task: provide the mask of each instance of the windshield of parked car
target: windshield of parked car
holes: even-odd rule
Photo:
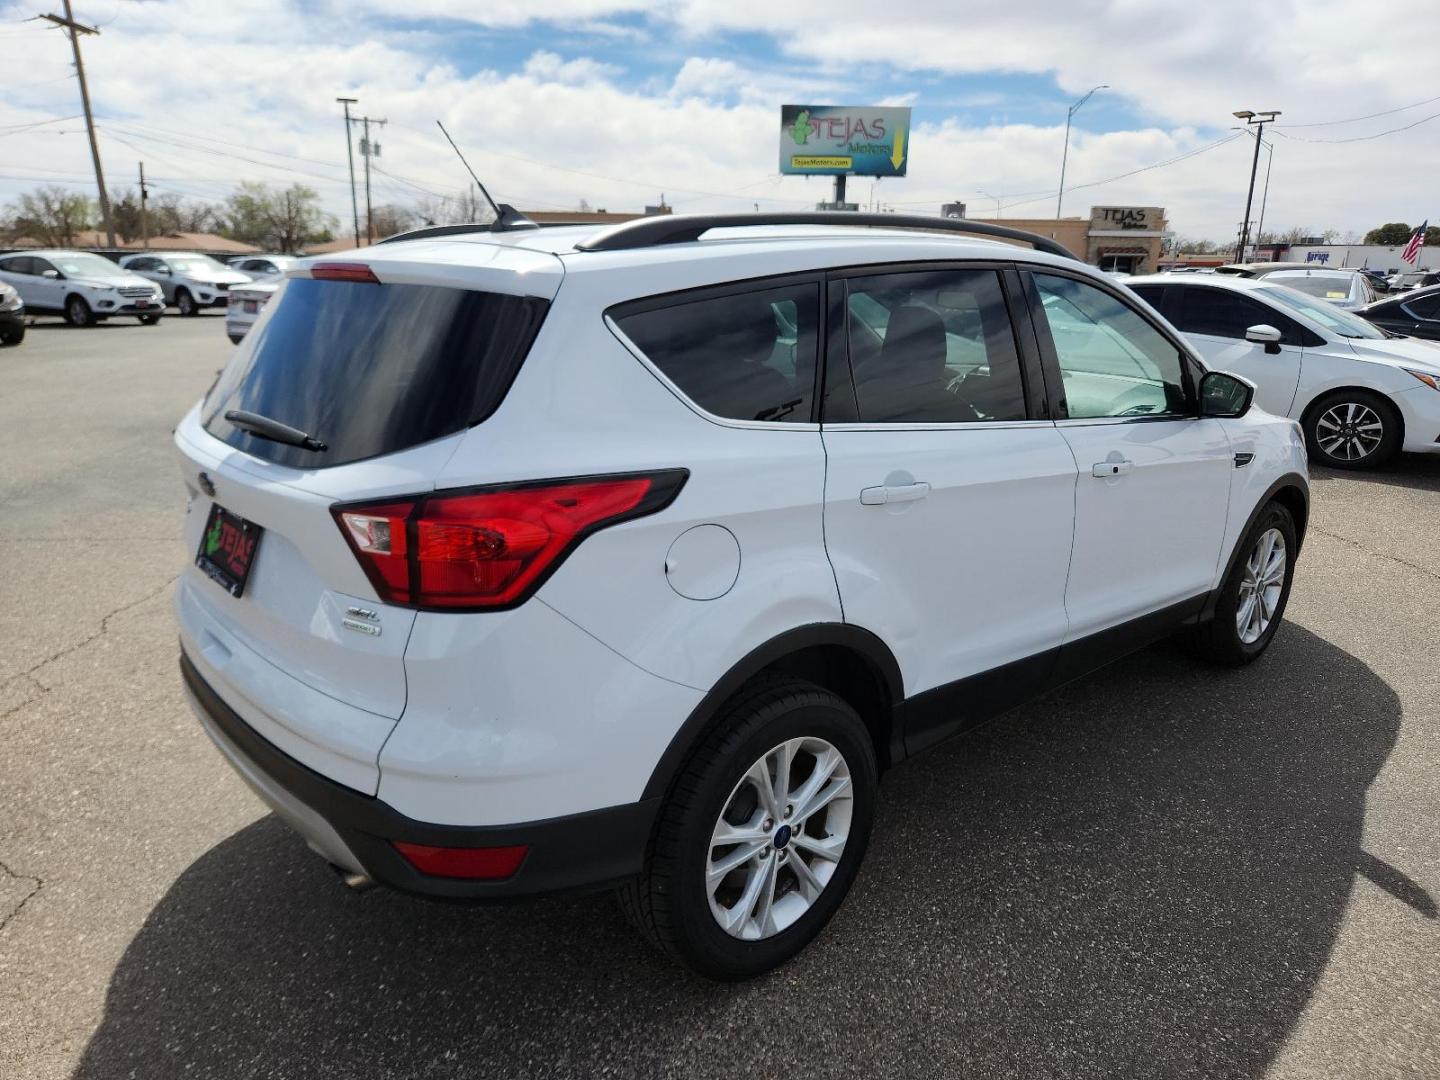
[[[1349,338],[1383,339],[1388,336],[1384,331],[1359,316],[1353,315],[1342,309],[1285,285],[1268,284],[1256,290],[1265,294],[1265,298],[1293,311],[1308,317],[1339,336]],[[1273,280],[1276,275],[1272,275],[1267,281]]]
[[[1353,276],[1348,274],[1310,272],[1306,271],[1282,271],[1267,276],[1269,280],[1300,291],[1312,296],[1335,300],[1349,299],[1353,283]]]
[[[124,272],[117,264],[101,256],[87,253],[77,253],[45,257],[67,276],[96,278],[118,276]]]
[[[175,272],[180,274],[205,273],[229,270],[230,268],[207,256],[196,256],[183,258],[171,258],[164,261]]]

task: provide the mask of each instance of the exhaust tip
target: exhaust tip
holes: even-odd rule
[[[337,875],[345,886],[356,892],[365,892],[375,887],[377,883],[368,874],[330,863],[330,867]]]

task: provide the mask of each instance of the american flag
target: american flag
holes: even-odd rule
[[[1401,259],[1413,266],[1417,264],[1421,249],[1424,244],[1425,233],[1428,226],[1428,218],[1415,231],[1409,239],[1401,254]]]

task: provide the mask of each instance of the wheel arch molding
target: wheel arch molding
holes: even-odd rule
[[[1291,514],[1296,530],[1296,549],[1294,554],[1297,559],[1302,548],[1308,521],[1310,500],[1308,480],[1299,473],[1286,473],[1271,484],[1253,506],[1242,527],[1237,533],[1233,548],[1230,552],[1217,586],[1210,593],[1199,616],[1202,620],[1213,615],[1224,582],[1228,580],[1237,562],[1243,556],[1244,540],[1266,507],[1273,501],[1279,501]]]
[[[807,678],[841,695],[860,715],[875,740],[876,757],[883,769],[905,757],[894,720],[894,710],[905,698],[899,665],[889,647],[874,633],[849,623],[815,623],[789,629],[747,653],[715,683],[678,729],[658,761],[640,799],[649,799],[665,795],[691,756],[720,719],[729,700],[761,672],[779,671]]]

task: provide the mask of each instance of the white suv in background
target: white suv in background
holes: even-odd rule
[[[209,256],[195,253],[161,253],[127,256],[121,260],[121,267],[159,284],[167,301],[175,306],[181,316],[193,316],[204,307],[223,307],[227,305],[229,288],[252,280],[250,276],[225,266]]]
[[[1179,328],[1210,365],[1244,376],[1257,385],[1256,402],[1269,412],[1299,420],[1314,460],[1341,470],[1379,467],[1401,451],[1440,453],[1440,344],[1388,332],[1354,313],[1280,283],[1286,275],[1274,274],[1256,279],[1217,275],[1157,275],[1129,279],[1126,284]]]
[[[0,258],[0,281],[14,288],[29,313],[62,315],[72,326],[86,327],[114,316],[134,316],[144,325],[157,325],[164,311],[164,299],[156,286],[104,257],[90,252],[61,249],[48,249],[8,254]]]
[[[614,885],[645,935],[704,975],[735,980],[767,970],[800,950],[834,914],[855,877],[869,838],[879,777],[888,767],[1021,701],[1179,629],[1217,662],[1244,665],[1266,650],[1282,617],[1308,515],[1306,456],[1295,424],[1250,408],[1250,384],[1214,371],[1129,291],[1039,236],[979,223],[889,215],[660,216],[606,228],[430,228],[334,260],[304,261],[174,436],[189,496],[185,537],[196,557],[175,591],[184,681],[203,727],[246,782],[353,883],[372,879],[415,894],[487,900]],[[1025,240],[1043,251],[995,243],[974,232]]]

